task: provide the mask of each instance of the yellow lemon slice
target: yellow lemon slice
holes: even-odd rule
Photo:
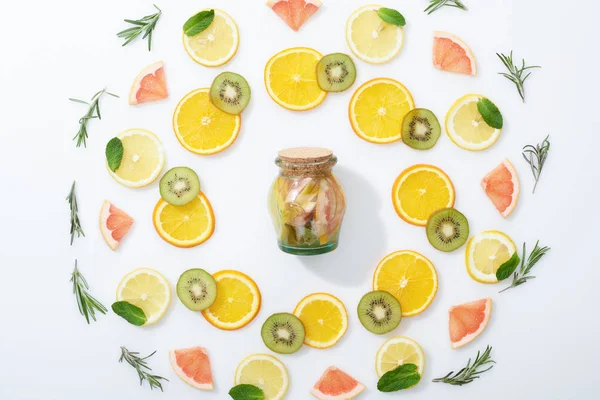
[[[322,349],[331,347],[337,343],[344,335],[348,326],[348,317],[345,306],[339,299],[332,295],[325,293],[314,293],[303,298],[295,308],[294,313],[302,322],[305,328],[305,344],[311,347]]]
[[[126,301],[142,309],[146,316],[147,320],[144,325],[149,325],[155,323],[163,317],[169,306],[171,299],[171,291],[169,283],[161,274],[152,269],[145,268],[141,268],[131,272],[122,279],[118,286],[116,296],[117,301]]]
[[[425,355],[420,345],[415,341],[407,337],[392,337],[384,343],[378,351],[376,357],[376,373],[380,377],[387,372],[396,368],[400,365],[411,363],[417,365],[419,373],[422,377],[425,363]]]
[[[323,102],[328,93],[320,89],[317,81],[316,68],[322,56],[318,51],[308,48],[290,48],[274,55],[266,65],[264,78],[267,91],[272,99],[278,104],[287,109],[295,111],[304,111],[314,108]]]
[[[349,117],[354,132],[363,139],[373,143],[384,144],[400,140],[402,136],[401,128],[403,119],[415,106],[411,93],[398,81],[387,78],[378,78],[369,81],[360,86],[352,96],[349,106]]]
[[[477,94],[468,94],[457,100],[451,107],[446,116],[445,125],[447,134],[455,144],[464,149],[474,151],[479,151],[487,149],[497,141],[502,131],[488,125],[483,119],[477,108],[477,102],[484,96]]]
[[[208,88],[200,88],[189,93],[178,103],[173,116],[173,128],[177,138],[184,148],[196,154],[205,155],[214,154],[224,150],[232,144],[237,137],[241,127],[241,115],[234,115],[223,112],[214,106],[210,100]]]
[[[207,67],[216,67],[226,64],[236,54],[239,44],[239,35],[237,26],[233,19],[223,11],[215,9],[215,16],[213,21],[207,29],[200,33],[191,37],[183,33],[183,41],[184,47],[189,56],[196,62]]]
[[[348,45],[354,54],[360,59],[369,63],[377,64],[386,63],[396,56],[401,51],[404,39],[404,35],[402,27],[383,22],[376,12],[383,6],[375,5],[367,5],[357,10],[349,17],[346,27],[346,37]]]
[[[437,292],[438,284],[437,272],[431,261],[417,252],[406,250],[402,250],[390,254],[381,261],[374,272],[373,281],[373,290],[381,290],[389,292],[400,302],[403,317],[413,316],[421,313],[431,304]]]
[[[165,157],[163,146],[159,138],[153,133],[147,130],[135,128],[123,132],[117,135],[122,143],[124,151],[120,166],[114,172],[108,169],[111,176],[118,182],[125,186],[134,188],[146,186],[153,182],[158,176],[164,167]]]
[[[204,194],[201,191],[198,196],[188,204],[181,206],[175,206],[168,203],[161,198],[155,206],[153,214],[153,224],[159,236],[172,245],[179,247],[192,247],[203,243],[211,237],[215,228],[215,219],[211,204]]]
[[[426,226],[429,216],[434,212],[442,208],[453,207],[455,199],[455,192],[454,187],[449,177],[440,169],[431,165],[419,164],[408,168],[399,175],[394,183],[392,190],[392,199],[396,212],[402,219],[411,224],[419,226]]]
[[[253,385],[262,389],[265,396],[265,400],[280,400],[284,398],[289,386],[289,379],[287,371],[283,363],[273,356],[265,354],[252,354],[241,361],[236,370],[234,380],[234,385],[245,384]]]
[[[261,304],[261,294],[255,282],[248,276],[238,271],[230,270],[223,270],[212,275],[217,284],[217,296],[213,304],[208,308],[201,312],[207,321],[217,328],[225,330],[234,330],[239,329],[245,326],[253,320],[259,312]]]
[[[467,244],[466,253],[465,252],[467,270],[471,278],[479,282],[488,284],[497,283],[496,272],[503,263],[509,260],[516,251],[516,247],[512,239],[502,232],[493,230],[488,230],[472,237]]]

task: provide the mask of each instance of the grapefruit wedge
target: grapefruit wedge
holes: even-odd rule
[[[196,388],[203,390],[213,390],[214,387],[210,364],[210,360],[204,347],[194,347],[185,349],[173,350],[169,352],[171,364],[175,372],[183,381]]]
[[[324,373],[311,390],[311,394],[318,399],[325,400],[345,400],[352,399],[359,395],[365,388],[362,384],[352,377],[341,370],[331,365]]]
[[[477,71],[475,57],[469,47],[460,39],[454,35],[444,32],[434,31],[433,56],[433,63],[436,68],[444,71],[469,75],[476,75]]]
[[[294,31],[298,31],[301,26],[314,14],[315,14],[322,4],[320,0],[268,0],[266,4],[286,22]]]
[[[480,300],[459,305],[450,308],[449,313],[449,330],[452,347],[454,349],[461,347],[469,343],[479,336],[486,327],[489,321],[492,307],[492,298],[486,298]]]
[[[131,217],[122,210],[115,206],[107,200],[105,200],[102,205],[100,216],[100,227],[102,235],[109,247],[114,251],[119,245],[124,236],[127,234],[134,221]]]
[[[519,182],[517,173],[510,161],[507,159],[487,174],[482,180],[481,184],[486,194],[500,213],[505,218],[509,216],[516,206],[519,195]]]
[[[160,100],[168,97],[168,90],[167,88],[163,62],[159,61],[146,67],[139,73],[134,82],[130,91],[129,104],[133,105]]]

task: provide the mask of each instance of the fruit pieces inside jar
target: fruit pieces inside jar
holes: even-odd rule
[[[337,242],[342,219],[345,211],[345,199],[338,182],[332,175],[313,177],[292,177],[280,176],[275,180],[271,193],[271,208],[279,238],[280,244],[291,247],[317,247]]]

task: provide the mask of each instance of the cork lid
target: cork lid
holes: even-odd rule
[[[282,161],[292,163],[317,163],[329,160],[333,155],[333,151],[329,149],[313,147],[299,147],[295,148],[290,148],[279,151],[278,156]]]

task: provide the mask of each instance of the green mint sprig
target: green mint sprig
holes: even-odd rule
[[[393,9],[383,7],[378,9],[377,13],[380,19],[385,22],[389,24],[395,25],[401,27],[405,25],[406,21],[404,17],[401,13],[394,9]]]
[[[490,127],[497,129],[502,129],[503,125],[503,119],[502,115],[496,105],[487,98],[481,98],[477,103],[477,108],[483,119]]]
[[[106,146],[105,153],[108,165],[111,171],[115,172],[119,167],[121,163],[124,152],[122,141],[119,138],[115,137],[108,142]]]
[[[403,364],[392,370],[385,373],[379,380],[377,384],[377,387],[380,392],[393,392],[409,388],[419,383],[421,377],[418,371],[417,365],[413,364]]]
[[[185,35],[190,36],[194,36],[202,32],[208,28],[212,23],[214,19],[215,13],[214,9],[202,11],[189,18],[184,24],[183,29]]]
[[[263,390],[253,385],[247,384],[242,384],[235,386],[229,391],[229,395],[235,400],[264,400],[265,396]]]
[[[141,308],[134,305],[126,301],[119,301],[114,303],[113,303],[111,307],[114,312],[130,323],[136,326],[142,326],[147,322],[147,318],[144,312]]]

